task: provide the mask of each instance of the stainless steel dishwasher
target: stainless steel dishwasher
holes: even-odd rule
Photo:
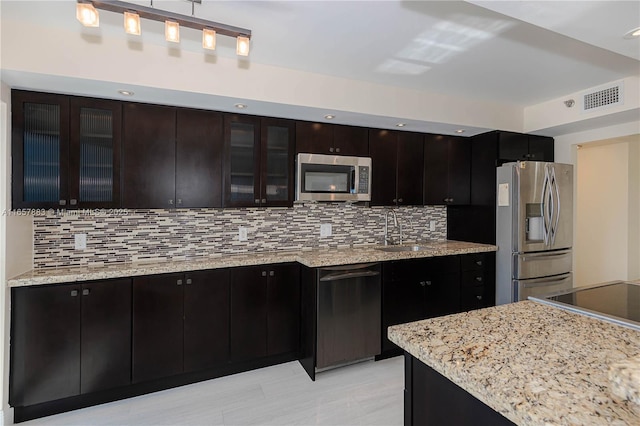
[[[316,371],[371,358],[381,352],[381,263],[360,264],[322,268],[318,269],[317,302],[317,324]]]

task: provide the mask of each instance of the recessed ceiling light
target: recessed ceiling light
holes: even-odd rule
[[[624,36],[625,39],[634,39],[640,37],[640,27],[633,29],[626,33]]]
[[[458,129],[460,130],[456,130],[456,133],[463,133],[466,131],[463,129]]]
[[[324,118],[330,120],[330,119],[334,119],[335,117],[335,115],[328,114],[324,116]]]
[[[119,93],[124,96],[130,96],[134,95],[134,92],[126,90],[118,90],[118,94]]]
[[[233,105],[235,106],[235,107],[239,109],[246,109],[248,105],[240,103],[237,103]]]
[[[396,126],[399,127],[405,127],[406,125],[406,123],[397,123]]]

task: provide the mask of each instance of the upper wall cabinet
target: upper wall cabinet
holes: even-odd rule
[[[372,194],[371,205],[423,205],[423,135],[414,133],[371,129],[369,133],[369,154],[372,159]]]
[[[75,208],[118,207],[120,203],[120,155],[122,110],[120,102],[13,90],[12,95],[12,208]]]
[[[224,207],[291,206],[293,202],[294,162],[294,126],[293,121],[236,115],[226,115],[224,121]]]
[[[465,205],[470,203],[470,180],[471,158],[471,146],[468,139],[460,137],[440,135],[425,135],[424,154],[424,204],[429,205]]]
[[[540,136],[523,134],[510,132],[499,131],[494,133],[498,143],[498,160],[502,163],[512,161],[553,161],[554,157],[554,142],[553,138]]]
[[[331,155],[358,156],[368,156],[367,128],[329,124],[327,123],[317,123],[298,121],[296,124],[296,153],[313,153]]]
[[[222,114],[214,112],[152,105],[129,103],[124,106],[123,179],[123,207],[132,208],[201,208],[221,206],[221,163],[222,141]]]

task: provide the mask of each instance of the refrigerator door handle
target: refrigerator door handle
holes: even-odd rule
[[[556,176],[555,172],[555,168],[553,168],[553,174],[552,172],[554,190],[556,198],[556,203],[557,208],[555,212],[555,222],[553,227],[552,240],[551,242],[553,246],[555,243],[555,238],[558,230],[560,215],[561,208],[560,191],[559,185]]]
[[[550,239],[551,228],[552,214],[552,208],[553,210],[551,191],[551,185],[549,173],[549,168],[545,166],[545,174],[542,191],[542,202],[543,230],[543,234],[544,244],[549,247]]]

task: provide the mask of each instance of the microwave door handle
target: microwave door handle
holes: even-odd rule
[[[352,194],[356,194],[358,192],[358,188],[356,186],[356,167],[353,167],[351,171],[351,192]]]

